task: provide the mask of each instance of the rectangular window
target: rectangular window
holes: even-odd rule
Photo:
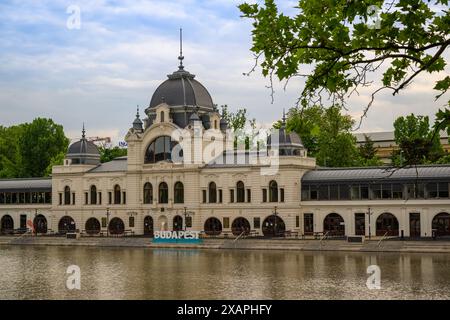
[[[107,221],[106,217],[102,217],[101,219],[102,223],[102,228],[106,228],[107,226]]]
[[[307,235],[312,235],[314,231],[313,213],[305,213],[304,216],[304,234]]]
[[[439,183],[438,186],[439,194],[439,198],[448,198],[449,196],[449,194],[448,183]]]
[[[251,202],[251,189],[247,189],[247,202]]]
[[[253,222],[254,227],[255,229],[259,229],[260,227],[260,218],[258,217],[254,217]]]
[[[123,192],[122,195],[122,200],[123,202],[121,203],[126,204],[126,192]]]
[[[369,198],[369,189],[368,185],[360,185],[360,199],[364,200],[368,200]]]
[[[224,217],[223,220],[223,227],[224,229],[228,229],[230,227],[229,224],[229,219],[230,221],[229,217]]]
[[[302,184],[301,196],[302,200],[306,201],[309,200],[310,200],[310,193],[309,186],[305,185],[303,186]]]
[[[187,216],[185,219],[185,224],[187,228],[191,228],[192,226],[192,218],[191,216]]]
[[[22,230],[26,230],[27,226],[26,227],[27,215],[20,215],[20,229]]]
[[[88,194],[89,193],[85,192],[85,205],[89,204],[88,203]]]
[[[296,228],[299,228],[300,226],[300,217],[298,214],[296,217]]]
[[[353,185],[350,187],[351,199],[354,200],[359,200],[360,198],[360,186],[358,185]]]
[[[382,199],[391,199],[392,197],[392,185],[390,184],[382,184]]]
[[[59,193],[59,205],[62,205],[62,193]]]
[[[393,184],[392,187],[392,198],[395,199],[402,199],[403,197],[403,185],[401,184]]]
[[[219,203],[222,203],[223,201],[223,193],[221,188],[219,191]]]
[[[331,200],[338,200],[339,198],[339,186],[337,185],[330,185],[329,188],[330,195],[329,198]]]
[[[365,213],[355,213],[355,235],[365,235]]]
[[[284,188],[280,188],[280,202],[284,202]]]
[[[100,191],[98,194],[98,204],[101,205],[102,203],[102,194]]]
[[[313,200],[318,200],[318,187],[316,186],[310,186],[310,199]]]
[[[129,226],[130,228],[134,228],[135,224],[135,220],[133,216],[130,216],[129,219]]]
[[[207,202],[206,195],[207,195],[206,190],[202,190],[202,202],[205,203]]]
[[[438,196],[438,194],[437,183],[429,183],[428,182],[427,187],[428,198],[437,198]]]
[[[75,205],[76,204],[75,193],[72,193],[72,205]]]
[[[329,200],[329,190],[328,185],[320,185],[319,188],[319,200]]]
[[[108,204],[112,204],[112,192],[108,192]]]
[[[342,200],[350,200],[350,189],[348,185],[339,185],[339,199]]]
[[[230,189],[230,202],[233,203],[234,203],[234,190],[232,189]]]
[[[372,199],[381,199],[382,197],[381,184],[375,184],[371,186],[372,195]]]
[[[45,195],[45,203],[51,204],[52,202],[52,193],[50,192],[46,192]],[[29,193],[27,197],[28,198],[28,202],[26,203],[29,203]]]
[[[267,202],[267,189],[262,189],[262,200],[263,202]]]

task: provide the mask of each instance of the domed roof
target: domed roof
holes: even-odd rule
[[[85,136],[85,131],[83,125],[82,137],[79,141],[75,142],[69,146],[66,156],[67,159],[72,159],[72,164],[96,164],[100,163],[100,153],[96,145],[92,142],[87,140]]]
[[[202,109],[208,109],[213,110],[213,102],[211,96],[205,87],[201,83],[193,78],[196,76],[184,70],[182,65],[178,70],[169,75],[167,80],[162,83],[155,91],[152,97],[149,107],[153,108],[163,102],[170,106],[186,106],[199,107]]]
[[[283,115],[282,123],[280,129],[272,133],[267,139],[267,143],[269,148],[276,147],[279,151],[279,155],[300,155],[304,154],[300,151],[305,149],[300,137],[296,132],[290,131],[292,132],[287,132],[286,127],[286,118],[284,113]]]

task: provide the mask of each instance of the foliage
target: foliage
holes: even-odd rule
[[[69,142],[68,138],[64,135],[63,126],[54,123],[51,119],[37,118],[31,122],[0,129],[0,177],[7,178],[38,177],[49,175],[51,173],[48,169],[49,165],[57,159],[61,154],[66,152]]]
[[[448,8],[448,0],[323,0],[319,1],[299,0],[296,15],[288,16],[280,12],[274,0],[265,0],[264,4],[254,4],[244,3],[238,6],[244,17],[253,20],[253,45],[251,49],[255,53],[256,63],[261,65],[263,76],[268,76],[272,82],[272,76],[288,81],[291,77],[302,76],[306,81],[299,100],[303,107],[322,103],[322,96],[330,97],[331,104],[344,104],[346,98],[362,87],[373,87],[372,100],[377,92],[383,89],[391,90],[394,95],[400,92],[420,74],[443,71],[447,63],[443,57],[450,44],[450,12]],[[436,98],[441,97],[450,87],[450,77],[446,76],[436,82],[434,87],[438,92]],[[382,75],[375,83],[369,80],[370,75],[378,76],[377,70],[382,71]],[[373,19],[377,10],[380,18]],[[365,111],[371,106],[370,102]]]
[[[112,148],[104,146],[102,146],[98,148],[100,153],[100,160],[102,163],[111,161],[116,158],[119,157],[126,156],[127,154],[127,149],[116,146]]]
[[[376,148],[374,147],[374,143],[369,136],[365,135],[364,134],[365,142],[361,144],[358,148],[360,160],[360,165],[363,166],[377,166],[382,165],[382,161],[377,157],[376,152]]]
[[[247,121],[247,112],[246,108],[242,108],[238,109],[235,113],[231,111],[229,111],[228,106],[229,105],[223,105],[221,106],[222,112],[222,116],[228,123],[233,132],[244,129],[245,125]]]
[[[426,116],[417,116],[413,114],[404,117],[400,117],[395,120],[394,125],[394,134],[396,143],[400,148],[393,153],[392,161],[396,166],[413,165],[436,162],[444,154],[440,140],[439,132],[437,132],[430,127],[429,118]]]

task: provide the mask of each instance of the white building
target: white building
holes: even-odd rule
[[[154,230],[200,230],[209,235],[248,232],[268,236],[286,235],[285,231],[296,231],[301,234],[358,235],[401,235],[415,237],[430,237],[434,228],[439,236],[450,236],[450,200],[449,196],[450,166],[428,166],[391,170],[385,167],[333,169],[317,168],[313,158],[309,158],[300,138],[294,133],[286,133],[283,127],[268,139],[268,151],[260,152],[233,151],[233,141],[225,139],[228,125],[216,109],[209,93],[180,63],[179,69],[173,73],[157,88],[145,113],[148,117],[141,121],[138,113],[125,139],[128,144],[128,156],[101,164],[98,150],[94,144],[86,140],[84,129],[80,140],[69,147],[64,165],[54,167],[50,179],[18,179],[0,180],[0,220],[2,233],[26,230],[28,220],[32,220],[38,233],[62,233],[77,229],[84,234],[93,236],[105,233],[124,235],[152,235]]]

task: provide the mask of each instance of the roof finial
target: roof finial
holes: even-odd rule
[[[180,54],[178,58],[180,62],[179,66],[179,70],[183,70],[184,69],[183,62],[184,57],[182,53],[182,28],[180,28]]]
[[[85,139],[85,125],[83,121],[82,135],[82,139]]]
[[[139,118],[140,117],[139,112],[139,105],[137,105],[137,112],[136,117]]]

